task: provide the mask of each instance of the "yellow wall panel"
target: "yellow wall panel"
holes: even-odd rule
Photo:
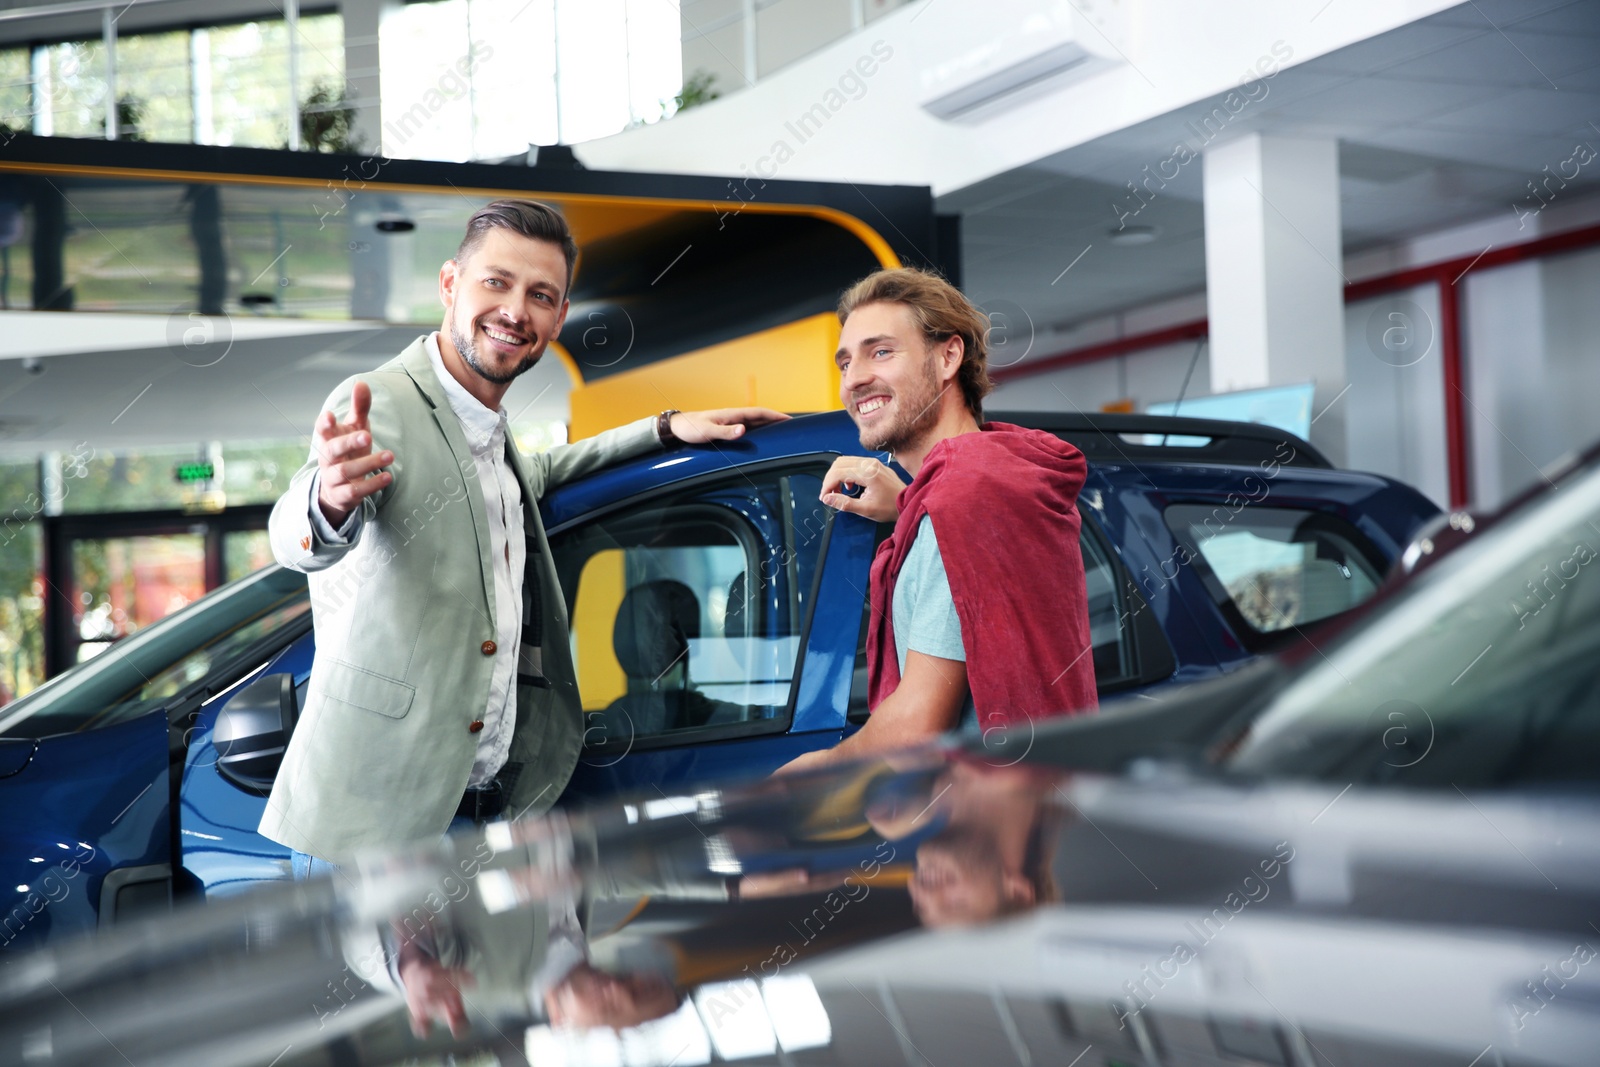
[[[616,657],[613,639],[615,620],[625,594],[625,557],[622,549],[605,549],[594,554],[585,564],[580,576],[572,616],[573,651],[583,709],[587,711],[602,710],[627,692],[627,677]]]
[[[840,376],[833,359],[841,330],[835,314],[823,313],[578,386],[570,393],[571,419],[569,435],[573,441],[669,408],[689,411],[722,407],[759,405],[793,413],[838,409]]]

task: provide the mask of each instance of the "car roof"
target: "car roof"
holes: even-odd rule
[[[1258,423],[1144,414],[1072,412],[992,412],[990,419],[1054,432],[1081,450],[1089,461],[1149,461],[1236,465],[1255,465],[1275,462],[1279,465],[1331,469],[1334,465],[1308,441],[1276,427]]]
[[[994,412],[992,419],[1054,432],[1084,452],[1092,467],[1127,466],[1140,474],[1152,465],[1175,474],[1178,468],[1212,471],[1236,480],[1240,468],[1264,469],[1273,464],[1339,479],[1389,483],[1387,479],[1335,469],[1319,450],[1295,435],[1268,425],[1169,416],[1066,412]],[[552,490],[541,502],[548,526],[557,527],[637,493],[735,467],[813,455],[873,455],[861,447],[856,429],[846,411],[803,414],[753,431],[739,439],[674,449],[629,460]],[[1152,436],[1171,437],[1172,441],[1151,441]]]

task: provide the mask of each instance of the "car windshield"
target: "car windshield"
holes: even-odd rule
[[[101,654],[70,669],[24,697],[0,709],[0,737],[41,737],[101,728],[123,722],[153,710],[280,631],[308,615],[310,599],[304,574],[273,566],[218,589],[185,608],[117,642]]]
[[[1242,773],[1433,787],[1490,788],[1512,784],[1593,785],[1600,775],[1600,468],[1574,475],[1419,575],[1413,585],[1335,647],[1327,647],[1255,720],[1226,766]]]

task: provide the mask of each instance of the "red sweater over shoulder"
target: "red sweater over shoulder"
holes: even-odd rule
[[[1075,447],[1046,432],[991,421],[978,431],[945,439],[933,447],[914,481],[899,496],[900,512],[892,536],[879,547],[871,568],[871,610],[868,635],[869,706],[875,709],[900,684],[891,610],[894,585],[924,514],[931,516],[960,624],[972,699],[983,728],[1096,709],[1097,701],[1076,500],[1086,475],[1086,461]]]

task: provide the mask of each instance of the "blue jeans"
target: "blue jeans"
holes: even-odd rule
[[[299,851],[291,851],[291,871],[294,881],[305,881],[312,878],[333,875],[337,870],[337,866],[321,859]],[[469,818],[454,816],[446,832],[452,834],[477,825]]]
[[[332,863],[299,851],[291,851],[291,868],[292,876],[295,881],[304,881],[317,877],[332,875],[337,869]]]

